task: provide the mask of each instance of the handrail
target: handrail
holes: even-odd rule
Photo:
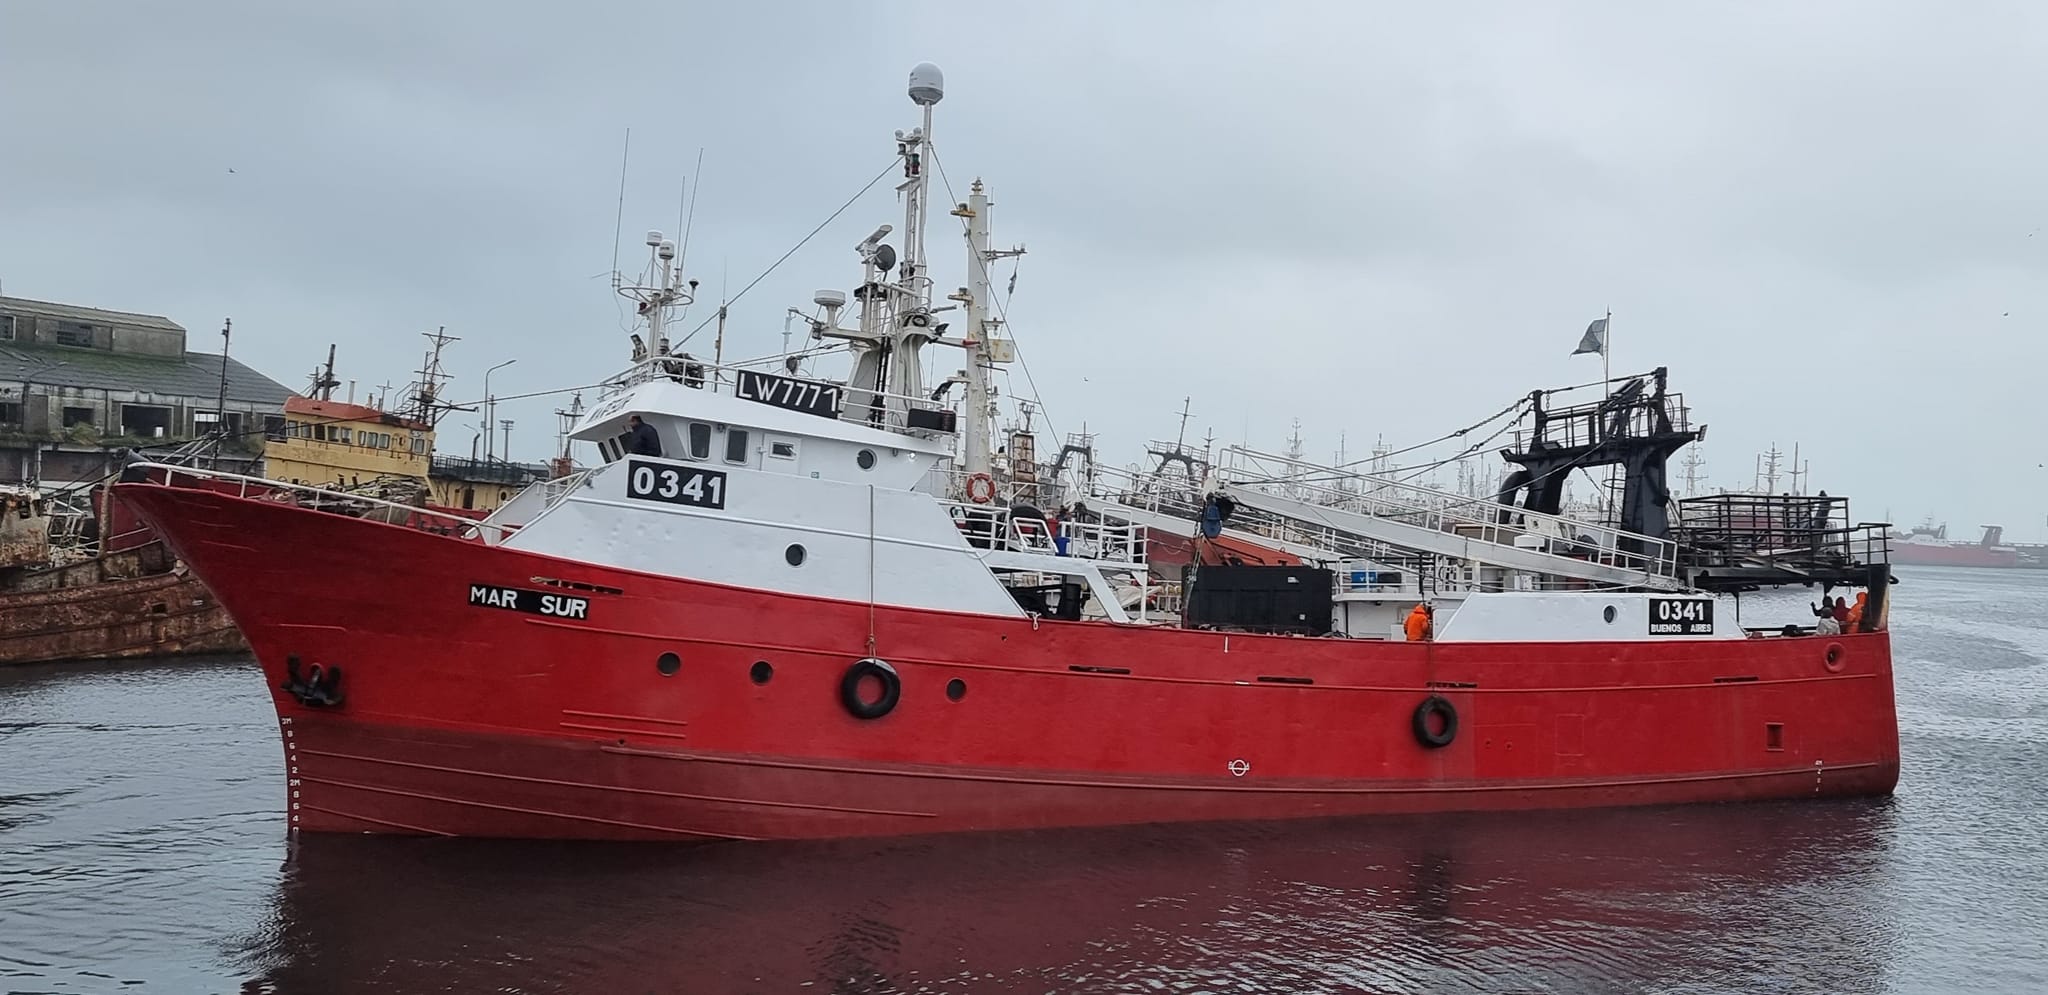
[[[734,394],[737,388],[737,372],[745,371],[823,384],[840,389],[848,398],[859,395],[931,410],[950,410],[951,406],[935,401],[930,397],[878,390],[840,382],[829,378],[797,376],[782,369],[756,369],[764,360],[754,360],[741,363],[720,363],[673,354],[668,356],[650,356],[605,381],[606,385],[620,393],[657,380],[671,380],[695,389],[708,389],[715,393]],[[838,420],[861,424],[866,424],[865,412],[843,407]],[[600,396],[600,402],[613,394],[609,391]]]
[[[1616,565],[1663,577],[1677,577],[1677,545],[1674,541],[1638,534],[1606,524],[1573,519],[1430,488],[1388,478],[1319,466],[1296,459],[1231,445],[1225,452],[1250,460],[1252,467],[1232,467],[1222,475],[1239,486],[1279,485],[1307,494],[1302,501],[1450,533],[1477,528],[1482,534],[1474,538],[1497,545],[1512,545],[1513,535],[1547,535],[1556,539],[1576,540],[1583,535],[1593,539],[1601,556],[1614,558]],[[1263,463],[1292,468],[1292,475],[1246,479],[1229,470],[1252,469]],[[1364,485],[1362,490],[1352,492],[1299,479],[1311,475],[1354,481]],[[1503,523],[1498,519],[1504,510],[1518,523]],[[1390,492],[1407,500],[1387,500]]]
[[[130,463],[131,468],[160,472],[162,486],[175,486],[177,476],[233,482],[239,485],[235,497],[252,500],[252,485],[267,495],[287,493],[337,505],[381,507],[404,513],[406,517],[400,521],[388,524],[414,525],[415,518],[437,519],[474,532],[457,533],[466,538],[475,538],[488,528],[496,537],[495,542],[501,542],[510,529],[426,507],[411,505],[308,485],[216,470],[149,462]],[[313,510],[329,510],[315,505]]]
[[[941,500],[940,504],[955,521],[965,526],[980,522],[990,526],[987,532],[969,534],[970,544],[976,539],[988,540],[991,548],[1006,551],[1058,555],[1095,564],[1134,567],[1145,565],[1149,532],[1145,525],[1134,523],[1117,524],[1059,519],[1056,533],[1047,530],[1042,520],[1014,516],[1003,506]],[[1056,538],[1065,540],[1067,552],[1061,555]]]

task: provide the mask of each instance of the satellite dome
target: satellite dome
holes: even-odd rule
[[[914,103],[923,106],[934,105],[942,100],[944,85],[943,74],[937,65],[927,62],[919,64],[911,70],[909,77],[908,94]]]

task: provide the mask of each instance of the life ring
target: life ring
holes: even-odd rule
[[[1433,749],[1447,746],[1455,739],[1458,729],[1458,716],[1455,708],[1449,700],[1437,695],[1431,695],[1420,703],[1413,714],[1412,726],[1415,737],[1421,745]],[[1441,715],[1442,727],[1440,731],[1432,730],[1429,719],[1432,714]]]
[[[987,473],[979,472],[969,475],[965,484],[966,494],[971,503],[986,504],[993,502],[996,492],[996,486],[993,477]]]
[[[1845,665],[1844,660],[1844,649],[1840,643],[1830,642],[1824,650],[1823,663],[1826,670],[1831,673],[1838,673],[1842,671]]]
[[[840,688],[841,703],[853,717],[865,720],[877,719],[889,713],[898,703],[901,693],[900,679],[892,666],[880,659],[866,658],[851,664],[843,677]],[[859,692],[863,679],[873,676],[883,685],[882,698],[872,702],[864,700]]]

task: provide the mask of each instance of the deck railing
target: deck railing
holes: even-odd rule
[[[837,420],[907,434],[926,436],[952,436],[954,432],[909,424],[907,412],[914,411],[953,415],[951,406],[928,397],[863,388],[819,377],[791,373],[781,366],[783,356],[720,363],[679,355],[649,357],[638,362],[606,382],[623,391],[647,383],[666,379],[690,388],[738,396],[741,372],[794,380],[832,393],[831,407]]]
[[[1146,563],[1147,528],[1139,524],[1056,519],[1051,524],[1045,519],[1013,514],[1007,507],[952,501],[940,501],[967,538],[977,548],[1033,553],[1089,560],[1099,564],[1142,565]]]
[[[1239,486],[1254,488],[1308,504],[1369,516],[1487,544],[1523,548],[1642,573],[1650,577],[1675,578],[1679,572],[1676,542],[1637,534],[1608,525],[1501,505],[1496,500],[1441,491],[1386,477],[1355,473],[1240,447],[1229,447],[1230,466],[1222,474]]]
[[[206,490],[242,498],[287,503],[312,510],[365,519],[426,532],[469,539],[487,538],[493,544],[500,543],[514,529],[432,509],[307,485],[195,467],[143,462],[129,465],[122,479],[139,470],[160,485]]]

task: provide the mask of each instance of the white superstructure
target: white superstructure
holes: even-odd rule
[[[597,446],[601,464],[522,494],[477,530],[484,541],[594,564],[828,599],[993,616],[1037,615],[1149,623],[1156,592],[1147,559],[1148,530],[1176,520],[1153,510],[1096,500],[1084,516],[1029,505],[1019,497],[1057,493],[1056,473],[1041,481],[1013,431],[1004,462],[994,461],[994,392],[987,372],[1015,353],[991,307],[990,263],[1023,250],[990,250],[991,200],[979,179],[949,215],[961,219],[967,250],[965,280],[940,305],[925,244],[933,109],[944,93],[939,71],[926,63],[911,74],[911,95],[923,114],[920,126],[893,136],[903,170],[904,231],[881,226],[855,246],[861,281],[850,294],[828,289],[815,293],[808,348],[747,362],[708,361],[674,350],[667,331],[672,312],[695,299],[670,240],[648,232],[649,264],[637,283],[617,288],[637,305],[647,336],[633,335],[633,362],[573,424],[568,436]],[[1261,511],[1295,519],[1282,545],[1335,570],[1334,634],[1387,639],[1416,594],[1374,558],[1399,546],[1458,557],[1475,567],[1462,584],[1439,583],[1439,639],[1452,640],[1638,639],[1657,602],[1642,591],[1598,593],[1596,603],[1573,594],[1482,594],[1501,587],[1481,571],[1618,586],[1675,588],[1662,548],[1640,562],[1566,555],[1519,540],[1536,523],[1473,534],[1464,518],[1439,509],[1421,519],[1326,504],[1296,486],[1291,497],[1236,480],[1215,489]],[[934,390],[925,380],[924,353],[934,344],[960,348],[965,367]],[[843,381],[796,372],[834,349],[852,360]],[[1726,637],[1710,614],[1684,637]],[[634,419],[652,429],[655,445],[635,441]]]

